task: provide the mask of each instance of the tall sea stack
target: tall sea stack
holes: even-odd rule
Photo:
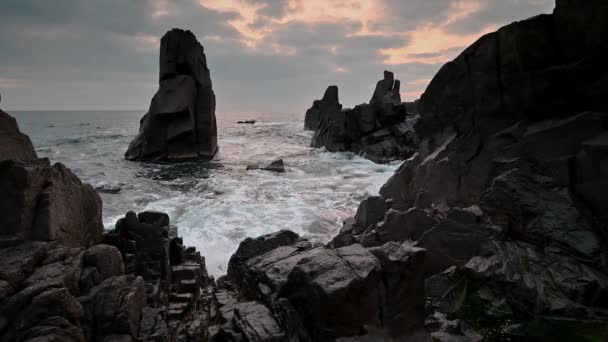
[[[176,161],[200,158],[212,159],[217,150],[217,130],[215,114],[215,97],[203,47],[192,32],[179,29],[172,29],[161,38],[160,59],[159,89],[152,100],[148,113],[141,119],[139,134],[129,145],[125,158],[129,160],[152,161]]]

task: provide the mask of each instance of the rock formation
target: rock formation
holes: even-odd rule
[[[217,131],[215,113],[215,97],[203,47],[191,32],[173,28],[161,38],[159,90],[152,100],[148,113],[141,119],[139,134],[129,145],[125,158],[131,160],[151,161],[166,160],[173,161],[197,158],[212,159],[217,150]]]
[[[406,121],[407,105],[401,102],[399,90],[400,86],[399,80],[395,80],[392,72],[385,71],[383,80],[379,81],[369,104],[358,105],[353,109],[343,109],[338,98],[338,87],[330,86],[326,91],[322,100],[316,100],[306,114],[305,129],[315,130],[311,145],[317,148],[324,147],[331,152],[350,151],[360,154],[369,159],[378,162],[386,162],[397,159],[407,159],[415,150],[417,141],[413,131],[414,117]]]
[[[15,119],[0,109],[0,161],[7,160],[27,160],[36,159],[37,156],[33,146],[28,136],[20,132]]]
[[[118,222],[114,231],[103,233],[100,198],[90,185],[82,183],[71,171],[61,164],[51,165],[48,159],[37,159],[28,137],[20,133],[15,120],[4,112],[0,112],[4,137],[11,138],[0,152],[0,190],[3,194],[0,205],[0,341],[202,341],[204,332],[201,315],[203,298],[200,294],[212,280],[207,276],[204,260],[194,248],[185,248],[166,215],[154,212],[130,213]]]
[[[322,99],[320,100],[315,100],[312,107],[308,109],[305,115],[305,121],[304,126],[306,130],[316,130],[321,122],[321,119],[333,113],[338,112],[342,110],[342,106],[339,102],[338,86],[332,85],[327,88]]]
[[[382,188],[379,196],[362,202],[355,218],[346,221],[342,230],[330,245],[341,247],[357,243],[370,248],[392,242],[412,241],[413,246],[427,250],[424,271],[429,308],[436,312],[427,322],[435,339],[444,341],[446,322],[436,323],[436,317],[457,318],[488,339],[519,336],[534,336],[540,340],[574,340],[583,329],[601,340],[606,334],[605,325],[608,320],[608,215],[607,166],[608,160],[608,67],[604,61],[608,56],[608,44],[598,36],[607,32],[608,2],[595,0],[582,3],[571,0],[557,0],[555,12],[511,24],[481,38],[438,72],[419,101],[420,118],[415,127],[421,146]],[[469,332],[467,341],[478,340],[479,336]]]

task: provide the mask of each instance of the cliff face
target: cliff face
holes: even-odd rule
[[[0,110],[0,161],[12,159],[15,160],[29,160],[37,157],[33,146],[28,136],[20,132],[15,119],[6,113]]]
[[[0,110],[1,139],[6,143],[0,150],[0,252],[0,341],[165,341],[202,340],[204,331],[201,327],[204,295],[205,288],[212,280],[207,276],[204,260],[194,248],[186,248],[165,214],[152,212],[130,213],[118,222],[114,231],[103,232],[100,198],[90,185],[84,184],[67,168],[60,164],[51,165],[48,159],[38,159],[27,136],[21,133],[14,119]]]
[[[217,130],[215,114],[215,96],[203,47],[191,32],[178,29],[173,29],[165,34],[161,40],[160,57],[159,89],[152,101],[148,113],[142,118],[139,134],[131,143],[124,157],[130,160],[179,160],[197,158],[211,159],[217,151]]]
[[[584,1],[557,0],[555,12],[511,24],[481,38],[438,72],[419,101],[420,119],[415,127],[421,146],[381,189],[381,196],[362,202],[355,219],[347,222],[332,244],[340,247],[354,242],[373,247],[391,241],[413,240],[416,246],[428,250],[425,271],[428,296],[438,311],[473,320],[480,326],[502,319],[527,323],[532,316],[576,320],[607,320],[608,276],[606,261],[608,229],[608,182],[608,81],[608,43],[599,37],[608,29],[608,4],[604,1]],[[506,312],[503,318],[491,316],[498,310]],[[473,306],[477,316],[470,317]]]

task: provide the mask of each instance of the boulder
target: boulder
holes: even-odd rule
[[[241,331],[247,341],[256,342],[279,342],[287,340],[284,333],[272,315],[269,309],[265,307],[265,306],[255,302],[244,302],[236,305],[234,309],[234,323],[239,331]]]
[[[36,159],[37,156],[29,137],[21,132],[15,119],[8,114],[1,110],[0,111],[0,161],[9,160],[29,160]]]
[[[67,168],[59,163],[51,166],[49,159],[39,159],[26,162],[12,161],[0,161],[0,191],[5,194],[0,201],[0,212],[6,213],[0,217],[0,224],[3,228],[1,235],[6,236],[12,236],[22,240],[45,241],[58,241],[65,245],[73,247],[88,246],[101,242],[103,229],[101,213],[102,207],[101,200],[99,196],[90,185],[84,184]]]
[[[285,168],[284,163],[282,159],[280,159],[273,161],[266,166],[256,165],[248,165],[246,169],[249,170],[261,170],[275,172],[279,173],[283,173],[285,172]]]
[[[85,336],[89,339],[94,337],[115,334],[126,334],[132,336],[138,336],[142,315],[142,311],[146,302],[145,284],[143,278],[130,275],[121,275],[123,276],[112,277],[105,280],[91,290],[89,294],[78,299],[85,311],[84,324],[89,323],[91,328],[85,331]]]
[[[380,274],[381,264],[371,253],[358,244],[333,250],[325,249],[309,257],[301,259],[288,275],[286,282],[278,294],[288,299],[300,316],[306,328],[311,334],[312,340],[322,340],[347,336],[358,335],[365,325],[382,326],[382,313],[378,310],[382,297],[381,278]]]
[[[165,160],[176,161],[195,158],[212,159],[217,150],[217,132],[215,112],[215,96],[203,47],[191,32],[173,28],[161,38],[159,89],[153,99],[148,112],[141,120],[139,134],[130,144],[124,158],[129,160],[152,161]]]
[[[250,259],[262,255],[282,246],[288,246],[293,244],[299,239],[299,235],[291,231],[283,230],[278,232],[261,236],[256,238],[247,238],[240,243],[236,251],[230,258],[228,265],[227,277],[233,281],[237,282],[242,277],[244,264]]]

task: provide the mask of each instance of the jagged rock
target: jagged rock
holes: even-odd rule
[[[270,295],[278,292],[286,282],[290,273],[299,261],[305,258],[311,257],[322,251],[321,247],[306,240],[303,240],[287,245],[278,246],[267,252],[249,259],[241,268],[239,276],[234,282],[238,289],[240,296],[245,299],[270,301]]]
[[[52,246],[48,252],[46,257],[42,262],[27,279],[23,282],[23,286],[28,287],[33,286],[64,287],[75,297],[80,295],[80,282],[82,267],[83,251],[79,248],[69,248],[61,246]]]
[[[496,177],[482,199],[481,206],[484,212],[488,214],[492,221],[504,227],[509,227],[509,234],[520,240],[530,242],[539,246],[557,246],[590,259],[596,256],[600,248],[600,242],[592,227],[578,210],[575,204],[570,197],[567,189],[557,189],[553,186],[545,186],[521,169],[512,169]]]
[[[532,245],[524,242],[512,242],[494,241],[487,247],[488,255],[474,257],[464,266],[464,272],[473,279],[481,282],[496,292],[498,297],[506,298],[508,303],[515,308],[524,311],[532,310],[538,314],[584,318],[590,318],[605,317],[608,306],[608,276],[590,267],[579,262],[573,258],[557,254],[553,251],[543,251]]]
[[[312,107],[306,111],[304,127],[307,130],[316,130],[323,119],[326,117],[342,110],[342,106],[339,102],[338,87],[334,85],[327,88],[322,99],[320,100],[315,100]]]
[[[136,274],[140,275],[146,280],[161,280],[165,282],[169,282],[170,266],[170,250],[169,227],[169,219],[167,215],[163,213],[153,212],[143,212],[138,215],[133,212],[128,212],[125,217],[117,221],[115,230],[105,233],[105,242],[110,245],[117,247],[121,252],[125,260],[127,254],[135,254],[134,266]]]
[[[5,194],[0,201],[0,212],[4,213],[0,218],[0,224],[3,228],[1,234],[5,236],[14,236],[21,240],[58,241],[65,245],[73,247],[88,246],[101,242],[103,228],[101,215],[102,201],[90,185],[84,184],[66,167],[58,163],[52,166],[48,159],[38,159],[26,162],[8,161],[0,162],[0,191]]]
[[[358,335],[365,325],[380,326],[382,318],[378,309],[381,301],[383,288],[379,288],[381,266],[379,261],[368,251],[358,244],[333,250],[327,249],[322,250],[309,257],[301,259],[288,275],[286,282],[278,294],[287,298],[299,314],[306,328],[311,334],[312,340],[321,340],[347,336]]]
[[[392,73],[385,70],[385,79],[379,81],[370,104],[359,105],[352,109],[342,109],[338,99],[338,89],[334,85],[328,88],[323,99],[315,101],[312,108],[307,111],[305,125],[307,129],[316,130],[311,142],[312,147],[318,148],[323,147],[332,152],[351,151],[362,155],[371,160],[378,162],[386,162],[397,159],[407,159],[414,151],[417,141],[413,128],[413,122],[406,123],[407,108],[401,101],[399,90],[399,80],[395,81]]]
[[[266,253],[281,246],[286,246],[291,245],[297,241],[300,237],[295,233],[287,230],[283,230],[278,232],[254,238],[247,238],[240,243],[238,249],[231,257],[228,264],[227,277],[231,280],[237,283],[243,274],[244,269],[244,265],[249,259]]]
[[[392,102],[395,104],[401,104],[400,91],[400,81],[394,79],[394,74],[389,71],[384,71],[384,76],[383,80],[378,81],[372,97],[369,104],[376,105],[381,104],[388,102]]]
[[[385,214],[389,208],[385,200],[377,196],[373,196],[362,201],[359,206],[356,213],[355,218],[356,224],[365,229],[370,226],[378,223],[383,220]]]
[[[256,342],[273,342],[286,341],[285,335],[269,310],[265,306],[255,302],[244,302],[236,305],[234,309],[234,323],[238,330],[241,331],[247,341]]]
[[[422,234],[416,245],[427,250],[427,255],[425,264],[425,273],[427,276],[441,272],[452,266],[461,266],[467,263],[472,257],[483,254],[484,248],[490,239],[500,235],[501,231],[494,227],[483,222],[481,217],[470,211],[457,208],[453,208],[448,214],[446,219],[429,230]]]
[[[356,238],[357,241],[367,247],[382,245],[390,241],[416,241],[420,239],[422,235],[433,228],[439,222],[424,211],[417,208],[411,208],[405,212],[401,212],[391,209],[387,211],[383,220],[361,232]]]
[[[141,316],[139,335],[143,340],[148,341],[163,342],[168,340],[168,334],[166,325],[163,319],[156,310],[145,306],[142,310],[142,318]]]
[[[88,340],[94,336],[100,336],[114,334],[127,334],[131,336],[136,336],[138,335],[142,313],[146,301],[145,290],[145,284],[143,278],[130,275],[124,275],[125,276],[112,277],[105,280],[91,290],[86,296],[79,298],[85,312],[85,322],[91,322],[93,328],[85,333]]]
[[[8,114],[1,110],[0,111],[0,161],[9,160],[29,160],[36,159],[37,157],[35,150],[28,136],[22,133],[19,128],[15,119]]]
[[[119,250],[115,247],[107,245],[96,245],[86,250],[83,256],[84,265],[88,266],[95,267],[101,278],[103,280],[113,276],[117,276],[125,273],[124,264]]]
[[[422,270],[424,266],[426,250],[412,246],[408,243],[399,243],[391,242],[381,246],[368,249],[379,260],[382,267],[382,278],[384,282],[386,303],[379,303],[382,307],[381,311],[383,327],[387,330],[389,336],[397,337],[402,336],[408,336],[417,331],[423,326],[425,306],[424,297],[424,276]]]
[[[124,158],[130,160],[180,160],[196,158],[212,159],[217,150],[217,131],[215,113],[215,98],[203,48],[192,32],[174,28],[161,38],[159,89],[153,99],[148,112],[142,119],[139,135],[131,142]]]
[[[249,170],[261,170],[274,172],[281,173],[285,172],[285,168],[284,163],[282,159],[278,159],[265,166],[255,165],[248,165],[246,169]]]

